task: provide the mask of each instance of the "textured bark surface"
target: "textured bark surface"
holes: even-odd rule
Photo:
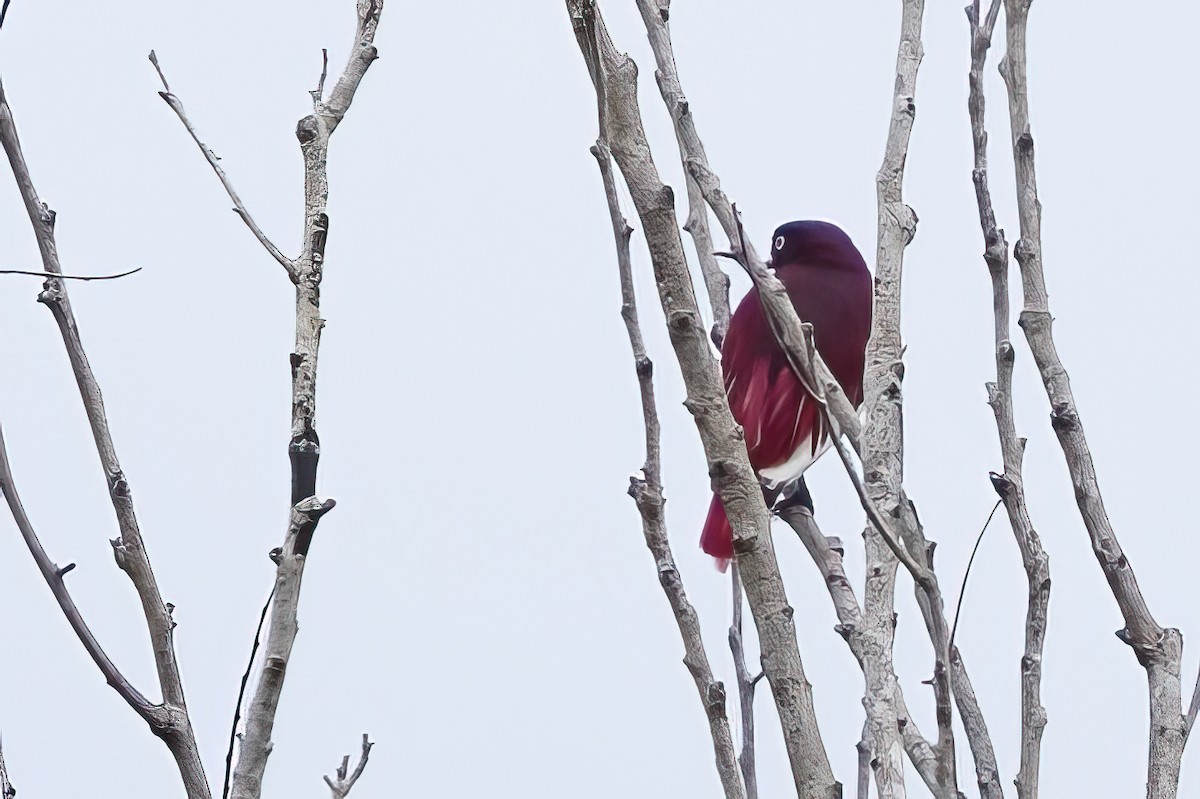
[[[0,137],[35,233],[45,272],[55,276],[47,279],[38,298],[50,311],[60,331],[98,453],[118,525],[119,537],[111,541],[118,566],[127,574],[139,598],[152,647],[162,702],[156,706],[133,688],[102,651],[70,600],[61,577],[72,567],[60,569],[51,564],[32,531],[9,479],[5,481],[5,496],[38,565],[81,641],[112,685],[168,747],[176,761],[188,799],[208,799],[210,794],[187,708],[173,641],[174,624],[169,607],[163,600],[149,560],[133,506],[131,489],[119,462],[108,424],[101,392],[85,351],[64,280],[56,277],[62,273],[54,233],[56,214],[39,199],[20,146],[11,109],[0,85]]]
[[[1022,470],[1025,441],[1016,434],[1012,394],[1014,351],[1010,338],[1010,319],[1008,246],[1003,230],[998,228],[988,185],[987,141],[983,71],[1002,0],[993,0],[985,17],[981,19],[981,3],[977,0],[965,9],[970,23],[971,51],[969,108],[974,156],[973,180],[985,246],[984,257],[991,278],[993,297],[996,381],[987,384],[988,401],[995,415],[1004,473],[993,476],[993,483],[1002,500],[1020,552],[1028,583],[1024,649],[1020,664],[1021,688],[1021,743],[1020,766],[1015,782],[1019,799],[1037,799],[1042,735],[1048,717],[1041,701],[1042,657],[1046,632],[1050,583],[1048,559],[1030,518],[1026,504]],[[984,799],[999,795],[998,789],[982,791]]]
[[[382,0],[359,0],[356,33],[348,62],[327,98],[324,94],[325,71],[312,95],[314,111],[297,123],[296,134],[304,160],[305,223],[300,256],[290,263],[289,274],[295,284],[295,346],[290,358],[292,378],[292,425],[288,449],[291,466],[292,500],[288,530],[277,558],[277,569],[263,667],[246,713],[246,730],[229,789],[234,799],[259,799],[268,756],[272,749],[271,736],[296,631],[300,588],[307,555],[321,517],[335,506],[333,499],[321,500],[316,496],[316,479],[320,448],[315,419],[318,352],[324,320],[320,316],[320,286],[324,272],[326,239],[329,230],[327,158],[330,138],[348,110],[362,78],[378,53],[373,43],[383,5]]]
[[[1041,248],[1041,205],[1038,197],[1034,151],[1029,112],[1026,48],[1026,33],[1030,0],[1005,0],[1007,52],[999,67],[1007,87],[1021,236],[1013,251],[1020,268],[1024,306],[1018,320],[1039,371],[1051,408],[1050,422],[1065,457],[1079,511],[1096,556],[1123,617],[1125,627],[1116,635],[1132,648],[1148,675],[1150,720],[1147,795],[1150,799],[1172,799],[1177,795],[1180,765],[1186,736],[1180,677],[1182,638],[1177,629],[1161,627],[1153,617],[1142,594],[1132,566],[1119,543],[1106,512],[1090,450],[1066,371],[1053,340]]]
[[[833,777],[817,725],[811,687],[804,674],[794,625],[769,532],[769,517],[756,476],[750,466],[742,433],[731,416],[718,368],[700,316],[675,217],[673,192],[662,183],[650,153],[636,100],[637,69],[632,60],[616,51],[592,0],[567,0],[567,9],[598,94],[601,127],[632,196],[648,243],[665,319],[688,393],[686,405],[694,417],[714,481],[733,527],[735,553],[759,636],[763,665],[778,711],[797,793],[802,799],[840,797],[842,787]]]
[[[917,217],[902,199],[904,168],[915,111],[914,96],[917,72],[923,53],[921,43],[923,0],[904,0],[892,112],[883,163],[876,177],[879,225],[875,277],[876,290],[872,334],[868,344],[864,389],[864,424],[861,453],[867,498],[889,519],[900,519],[903,476],[902,384],[903,372],[900,320],[901,279],[904,250],[915,234]],[[905,798],[903,750],[895,700],[897,688],[893,662],[895,617],[894,600],[898,560],[878,529],[870,524],[864,532],[866,547],[866,584],[864,594],[864,671],[866,682],[864,700],[875,781],[880,799]],[[938,695],[939,740],[936,749],[941,762],[935,795],[942,799],[957,794],[953,768],[953,741],[943,733],[949,728],[948,699]],[[938,653],[941,669],[946,663]]]
[[[621,312],[630,342],[639,386],[645,433],[646,454],[642,477],[632,477],[629,492],[634,499],[641,517],[645,541],[654,558],[659,580],[673,613],[684,644],[684,662],[694,681],[707,717],[713,744],[716,765],[726,799],[751,799],[740,776],[732,734],[726,711],[726,695],[724,685],[715,679],[703,643],[698,615],[687,597],[670,545],[666,525],[662,487],[660,429],[653,383],[653,364],[646,351],[638,317],[629,243],[633,232],[620,210],[608,144],[601,140],[590,149],[600,168],[615,240],[622,298]]]

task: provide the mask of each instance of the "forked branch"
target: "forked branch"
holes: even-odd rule
[[[152,646],[162,701],[157,707],[135,691],[119,675],[87,631],[80,618],[68,618],[104,674],[170,750],[175,759],[189,799],[209,799],[209,790],[187,709],[173,642],[174,622],[168,605],[163,601],[143,541],[133,505],[129,484],[120,466],[110,432],[100,389],[87,357],[62,274],[55,237],[55,213],[39,199],[21,148],[13,116],[3,88],[0,84],[0,138],[30,220],[37,241],[44,271],[54,276],[47,279],[38,300],[49,309],[59,329],[91,429],[118,524],[119,537],[111,541],[118,566],[128,575],[139,597]],[[72,606],[61,582],[62,571],[49,584],[64,610]],[[26,542],[37,542],[28,523]],[[43,551],[39,567],[44,571],[49,560]],[[36,557],[40,546],[30,546]]]

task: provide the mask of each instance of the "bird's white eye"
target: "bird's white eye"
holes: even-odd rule
[[[782,236],[778,236],[774,242],[774,250],[782,250],[786,239]]]

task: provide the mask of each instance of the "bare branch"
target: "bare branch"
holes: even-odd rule
[[[158,73],[165,89],[158,94],[176,114],[216,174],[234,205],[234,210],[268,252],[294,279],[295,265],[274,244],[261,229],[250,214],[224,171],[218,163],[219,159],[213,151],[201,141],[193,125],[186,114],[182,102],[170,90],[167,80],[153,49],[148,57]]]
[[[95,276],[73,275],[59,274],[51,272],[4,269],[0,269],[0,274],[20,275],[67,280],[89,281],[110,280],[121,278],[140,272],[143,268],[140,267],[116,274]]]
[[[647,546],[653,554],[660,582],[678,625],[685,649],[684,662],[692,676],[708,719],[718,771],[726,798],[753,799],[739,777],[733,741],[725,706],[726,696],[723,684],[715,680],[703,643],[698,617],[687,596],[672,553],[666,527],[662,489],[659,419],[657,413],[653,381],[653,364],[646,351],[639,323],[629,246],[633,231],[620,211],[610,152],[602,137],[591,149],[600,169],[615,240],[622,298],[621,313],[630,342],[639,385],[645,432],[646,457],[641,478],[632,477],[629,492],[637,505]]]
[[[1177,629],[1161,627],[1153,617],[1139,587],[1131,562],[1123,551],[1108,518],[1096,476],[1094,463],[1065,368],[1055,346],[1043,268],[1041,238],[1041,205],[1038,199],[1033,137],[1030,129],[1026,53],[1026,32],[1030,0],[1005,0],[1007,52],[999,67],[1007,87],[1021,237],[1013,251],[1020,268],[1024,306],[1018,319],[1039,371],[1051,408],[1051,423],[1063,451],[1077,504],[1094,551],[1126,624],[1116,635],[1131,647],[1148,674],[1150,722],[1147,799],[1173,799],[1177,794],[1181,759],[1186,738],[1180,672],[1182,637]]]
[[[969,110],[974,154],[973,180],[985,246],[984,258],[991,276],[994,309],[996,382],[988,384],[989,404],[994,411],[1004,468],[1003,475],[992,475],[992,481],[1004,505],[1022,560],[1028,583],[1024,652],[1021,661],[1022,702],[1020,767],[1015,782],[1019,799],[1036,799],[1038,791],[1041,740],[1047,717],[1040,698],[1043,647],[1046,630],[1050,582],[1048,559],[1030,519],[1025,500],[1022,472],[1025,439],[1018,438],[1015,427],[1012,394],[1014,351],[1009,336],[1008,246],[1003,233],[998,227],[988,185],[987,144],[983,71],[1002,0],[992,0],[985,19],[981,19],[981,3],[975,0],[966,10],[970,26],[971,50]]]
[[[735,668],[735,674],[738,690],[741,724],[741,751],[738,757],[738,763],[746,789],[747,799],[758,799],[756,767],[754,701],[757,682],[763,675],[763,671],[751,678],[746,662],[743,634],[743,594],[739,572],[735,561],[731,568],[732,619],[728,634],[728,641]]]
[[[150,637],[162,696],[162,714],[153,721],[146,716],[145,701],[130,704],[149,723],[153,733],[162,739],[176,759],[189,799],[208,799],[210,794],[187,709],[173,643],[174,620],[162,598],[149,561],[133,507],[130,488],[118,461],[105,413],[101,391],[88,361],[64,282],[56,276],[62,274],[54,233],[55,213],[39,199],[22,152],[10,106],[0,84],[0,137],[35,233],[45,271],[56,275],[48,279],[38,299],[50,310],[60,331],[94,438],[118,524],[120,536],[112,542],[117,564],[129,577],[139,597]]]
[[[328,776],[323,777],[324,781],[331,790],[333,799],[343,799],[349,794],[366,767],[373,744],[365,732],[362,737],[361,754],[353,772],[348,774],[350,755],[345,756],[336,771],[336,779],[332,779]]]
[[[798,795],[803,799],[825,799],[841,788],[834,778],[817,725],[811,687],[805,677],[790,608],[779,572],[769,531],[769,518],[758,481],[749,463],[743,438],[731,415],[709,339],[705,336],[674,213],[674,195],[662,182],[651,156],[636,99],[636,67],[630,58],[616,51],[593,0],[567,0],[566,6],[597,93],[601,126],[628,186],[645,231],[667,327],[688,392],[686,405],[693,414],[716,486],[732,525],[735,553],[761,643],[764,669],[775,699]]]
[[[696,132],[689,105],[680,85],[668,24],[670,0],[637,0],[637,5],[644,22],[657,65],[655,77],[663,100],[672,118],[684,168],[688,202],[688,214],[684,228],[692,237],[713,315],[712,341],[720,350],[730,323],[729,278],[717,263],[713,249],[707,209],[699,183],[687,168],[688,159],[694,153],[706,161],[703,145]]]
[[[265,663],[246,714],[246,731],[232,778],[230,794],[234,799],[259,799],[268,756],[272,749],[271,736],[297,626],[297,617],[301,580],[308,552],[321,517],[335,506],[334,499],[321,500],[315,495],[320,446],[315,423],[318,352],[324,320],[320,317],[320,294],[329,221],[326,206],[328,195],[327,159],[330,136],[344,116],[361,81],[377,54],[373,41],[383,7],[382,0],[359,0],[355,43],[349,61],[326,103],[314,95],[313,113],[298,121],[296,132],[305,164],[305,227],[301,253],[288,270],[296,287],[295,347],[290,357],[292,376],[292,411],[291,436],[288,448],[291,467],[292,503],[288,530],[278,556],[276,577],[265,649]]]
[[[3,743],[0,739],[0,799],[15,799],[16,795],[16,790],[11,783],[7,771],[3,750]],[[2,22],[2,14],[0,14],[0,22]],[[7,7],[7,1],[4,6]]]
[[[74,563],[61,567],[51,560],[41,543],[21,502],[9,462],[2,430],[0,430],[0,491],[4,496],[12,516],[45,581],[50,588],[63,613],[82,644],[104,676],[108,684],[152,727],[168,724],[168,713],[164,707],[149,700],[132,685],[104,651],[86,623],[74,602],[63,580],[64,575],[73,569]]]

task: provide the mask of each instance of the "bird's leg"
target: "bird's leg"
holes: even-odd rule
[[[814,513],[813,500],[802,475],[801,477],[780,489],[775,489],[774,494],[778,499],[774,504],[772,509],[776,513],[791,507],[802,506],[808,509],[810,513]],[[764,488],[764,496],[768,490]]]

